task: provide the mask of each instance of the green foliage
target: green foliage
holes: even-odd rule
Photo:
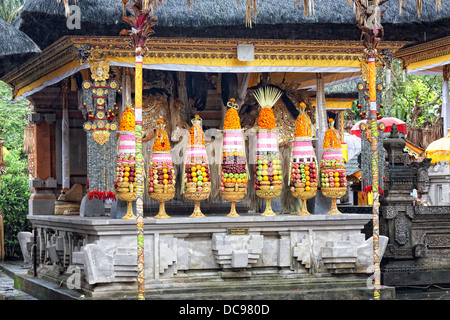
[[[25,173],[27,165],[25,161],[20,159],[20,155],[16,152],[12,151],[5,157],[6,167],[6,173],[2,175],[1,179],[0,202],[0,211],[4,212],[5,251],[7,257],[17,257],[21,255],[20,247],[17,238],[18,232],[31,230],[31,224],[26,218],[28,211],[28,201],[30,193],[27,174]]]
[[[20,248],[17,238],[17,233],[21,231],[28,231],[32,229],[30,223],[26,218],[28,211],[28,201],[30,194],[28,182],[27,165],[27,159],[26,155],[22,153],[24,129],[27,123],[27,116],[29,112],[28,104],[27,100],[17,102],[11,101],[11,90],[7,84],[0,82],[0,135],[4,142],[4,146],[8,149],[9,153],[5,158],[6,171],[1,178],[0,201],[0,211],[4,211],[5,251],[7,257],[16,257],[21,255]]]
[[[14,150],[22,150],[23,146],[24,129],[27,124],[27,118],[30,111],[28,100],[24,99],[19,101],[11,101],[12,91],[10,87],[5,83],[0,81],[0,136],[4,142],[4,145],[9,151]],[[21,156],[25,158],[25,155]]]
[[[442,77],[436,76],[412,76],[408,75],[404,81],[400,62],[394,59],[392,77],[391,75],[392,82],[390,86],[386,86],[385,91],[385,100],[387,100],[384,104],[383,117],[396,117],[406,122],[410,127],[420,127],[424,122],[428,121],[434,123],[441,117],[442,97]]]

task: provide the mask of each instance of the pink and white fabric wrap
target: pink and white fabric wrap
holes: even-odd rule
[[[322,160],[330,160],[334,159],[337,160],[342,160],[343,158],[342,150],[339,148],[337,149],[327,149],[325,150],[323,155]]]
[[[258,132],[257,135],[257,152],[278,152],[278,148],[277,133],[275,132]]]
[[[207,155],[206,150],[204,146],[197,146],[193,145],[195,146],[188,146],[186,149],[186,163],[190,164],[197,164],[201,163],[201,159],[207,159]],[[194,157],[196,159],[193,163],[191,159]]]
[[[119,153],[128,154],[135,154],[136,142],[135,137],[135,133],[131,131],[122,131],[120,132],[119,145]]]
[[[315,155],[311,140],[299,140],[295,139],[293,143],[293,157],[294,159],[303,158],[315,158]]]
[[[152,162],[162,163],[165,162],[168,164],[172,164],[172,159],[171,154],[170,152],[164,153],[158,153],[154,152],[152,155]]]
[[[244,151],[243,140],[242,130],[236,129],[237,130],[228,129],[230,130],[225,130],[224,134],[223,143],[223,151],[226,152],[233,152],[235,151],[242,152]]]

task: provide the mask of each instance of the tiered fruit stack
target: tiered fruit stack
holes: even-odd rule
[[[132,201],[136,200],[136,184],[137,178],[136,179],[135,141],[135,134],[134,110],[129,107],[127,107],[125,111],[122,113],[120,127],[119,148],[119,152],[117,160],[117,178],[116,189],[119,200],[127,201],[127,212],[123,218],[124,219],[134,219],[137,217],[133,214],[132,207]]]
[[[334,120],[329,118],[330,128],[326,131],[324,139],[324,153],[320,164],[321,174],[321,191],[324,196],[332,198],[332,203],[331,210],[326,214],[342,214],[337,210],[336,199],[343,196],[344,196],[347,191],[347,183],[345,165],[345,161],[344,161],[341,147],[340,136],[336,129],[334,129]]]
[[[257,196],[266,199],[266,209],[262,216],[272,216],[276,215],[271,208],[271,199],[280,195],[282,187],[282,174],[281,157],[279,152],[276,125],[276,121],[273,110],[274,105],[281,96],[281,91],[273,87],[268,86],[255,90],[254,97],[262,108],[258,118],[258,126],[256,155],[255,174],[255,181],[254,186]]]
[[[263,154],[258,154],[257,150],[257,159],[255,169],[255,190],[265,190],[276,189],[281,188],[283,178],[280,154],[277,152],[259,152]]]
[[[163,120],[158,120],[157,125],[158,129],[156,138],[153,147],[153,152],[150,166],[149,167],[149,185],[148,190],[150,198],[156,201],[160,202],[159,213],[153,218],[170,218],[165,211],[164,203],[172,199],[175,194],[175,172],[171,154],[170,142],[167,137]]]
[[[295,138],[293,144],[290,183],[290,189],[293,196],[302,200],[302,208],[299,215],[310,215],[306,207],[307,205],[306,200],[316,196],[318,185],[318,171],[315,153],[312,144],[312,132],[310,119],[306,112],[306,105],[302,102],[299,109],[300,113],[296,121]]]
[[[221,171],[221,175],[220,190],[223,198],[228,201],[231,201],[232,205],[230,213],[226,216],[231,217],[235,217],[239,216],[236,211],[235,206],[235,202],[243,199],[246,193],[248,180],[246,164],[246,159],[243,136],[240,123],[240,119],[237,109],[238,111],[239,106],[232,97],[227,105],[229,108],[225,116],[224,127],[223,153]]]
[[[184,192],[186,199],[194,201],[195,205],[193,214],[189,217],[204,217],[204,216],[200,209],[200,201],[208,198],[211,191],[211,183],[210,181],[208,161],[205,146],[204,134],[202,127],[202,120],[197,114],[192,121],[192,126],[190,129],[190,141],[186,149],[185,173],[184,178]]]
[[[117,181],[118,183],[122,183],[122,186],[126,186],[126,184],[133,183],[134,185],[136,181],[135,170],[135,158],[133,154],[128,154],[120,153],[117,160]]]

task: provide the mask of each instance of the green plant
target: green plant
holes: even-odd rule
[[[5,250],[6,256],[16,258],[21,256],[20,246],[17,238],[17,234],[22,231],[31,231],[31,223],[27,220],[28,208],[28,201],[30,196],[30,192],[28,182],[28,177],[26,173],[27,167],[26,161],[20,159],[20,156],[17,151],[12,151],[5,157],[6,169],[6,173],[2,175],[0,197],[0,211],[3,211],[4,221],[5,243]]]
[[[392,81],[391,85],[384,86],[386,94],[391,89],[389,100],[385,104],[384,117],[393,117],[398,118],[406,122],[409,126],[417,128],[427,121],[434,123],[441,117],[442,97],[442,77],[436,76],[408,76],[404,79],[402,68],[400,61],[394,60],[393,62]]]
[[[7,257],[17,257],[21,255],[20,247],[17,238],[17,233],[21,231],[28,231],[32,229],[30,223],[26,218],[28,211],[28,201],[30,194],[28,182],[27,163],[27,156],[22,152],[23,144],[24,129],[27,124],[27,116],[29,112],[28,101],[11,101],[11,88],[6,84],[0,81],[0,136],[9,152],[5,159],[5,173],[1,177],[0,200],[0,211],[4,211],[5,251]]]

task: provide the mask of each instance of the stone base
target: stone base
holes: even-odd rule
[[[360,232],[372,216],[362,214],[343,214],[339,215],[313,215],[309,216],[283,215],[264,217],[257,215],[244,215],[238,218],[211,216],[203,218],[144,219],[145,280],[146,292],[149,299],[282,299],[370,299],[373,295],[373,289],[367,288],[367,281],[372,273],[372,242]],[[38,232],[40,243],[37,255],[39,259],[39,276],[61,283],[65,283],[86,296],[95,299],[135,299],[137,292],[137,266],[136,221],[101,217],[49,216],[28,216]]]
[[[117,200],[116,201],[112,201],[111,206],[110,214],[110,218],[115,219],[120,219],[124,217],[127,211],[127,201]],[[132,205],[133,213],[136,214],[136,201],[133,201]]]
[[[87,195],[83,197],[83,198],[80,205],[80,216],[85,217],[96,217],[105,216],[105,208],[104,201],[102,200],[95,199],[89,200]]]
[[[40,190],[36,189],[32,194],[29,200],[29,215],[53,215],[54,213],[55,203],[56,197],[51,190]]]

